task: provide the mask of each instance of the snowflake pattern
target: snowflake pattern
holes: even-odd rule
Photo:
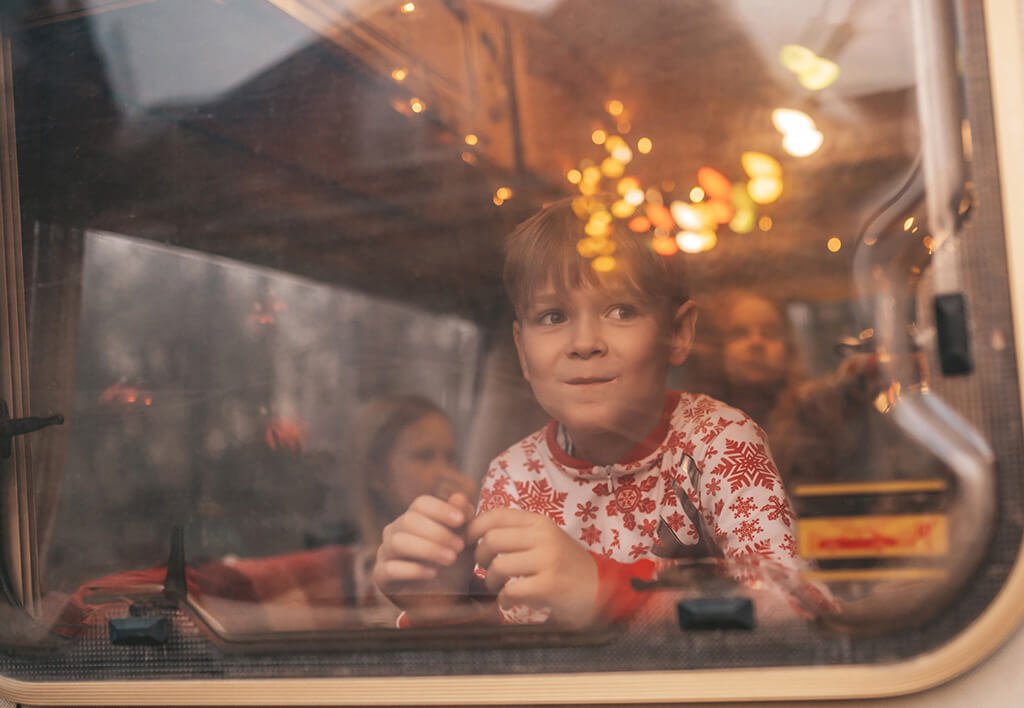
[[[699,536],[696,526],[681,510],[670,483],[675,479],[714,531],[717,542],[728,557],[771,558],[795,568],[803,567],[797,555],[793,513],[760,429],[740,412],[704,395],[682,393],[670,414],[669,427],[662,444],[645,458],[600,468],[584,467],[553,447],[546,427],[503,452],[492,464],[482,484],[479,507],[481,512],[507,506],[546,515],[584,547],[623,564],[644,558],[660,560],[654,553],[658,522],[663,519],[683,543],[695,543]],[[695,487],[683,472],[685,455],[691,457],[700,473]]]
[[[579,538],[586,546],[595,546],[601,543],[600,542],[602,531],[596,527],[598,526],[592,524],[592,525],[584,527],[580,530]]]
[[[787,500],[774,494],[769,496],[768,503],[760,507],[760,511],[767,512],[767,519],[770,520],[782,519],[784,523],[790,524],[793,516],[793,512]]]
[[[584,503],[577,503],[577,510],[574,515],[578,517],[583,521],[593,520],[597,518],[597,514],[599,509],[589,500]]]
[[[769,490],[775,490],[778,474],[764,444],[738,440],[728,439],[725,443],[725,451],[716,467],[712,470],[712,474],[725,478],[729,483],[731,493],[748,487],[759,486]]]
[[[565,526],[565,520],[563,515],[564,505],[567,493],[554,491],[547,480],[520,482],[514,482],[515,487],[521,507],[525,510],[547,516],[561,526]]]
[[[742,517],[749,518],[751,512],[757,510],[757,506],[752,497],[744,496],[737,496],[736,500],[728,506],[736,518]],[[773,496],[772,499],[777,498]]]

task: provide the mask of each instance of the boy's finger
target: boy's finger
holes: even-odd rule
[[[478,564],[489,569],[494,557],[499,554],[505,554],[530,550],[535,547],[536,542],[532,535],[525,531],[520,527],[499,527],[488,531],[478,540],[475,552],[475,559]]]
[[[492,592],[497,592],[505,586],[510,579],[516,578],[518,583],[523,578],[534,576],[539,571],[535,555],[528,552],[520,552],[516,553],[506,553],[498,554],[487,568],[485,583]]]
[[[393,546],[396,535],[401,534],[409,534],[451,549],[457,553],[462,551],[465,546],[465,542],[461,536],[449,527],[417,512],[410,512],[405,514],[395,523],[386,530],[385,542],[389,547]]]
[[[462,511],[466,519],[472,519],[475,514],[475,509],[467,494],[460,492],[455,492],[448,497],[447,503],[452,506]]]
[[[506,608],[518,605],[525,605],[536,608],[546,605],[548,601],[544,593],[544,580],[536,576],[515,576],[501,588],[497,598],[499,606]]]
[[[482,513],[472,520],[467,528],[467,537],[470,542],[475,542],[490,530],[498,528],[520,528],[528,526],[536,520],[536,515],[530,512],[506,507],[506,508],[495,509]]]
[[[378,564],[374,574],[376,582],[382,585],[400,582],[432,580],[438,575],[435,568],[415,562],[402,560],[389,560]]]
[[[419,535],[398,530],[391,538],[389,558],[386,560],[407,560],[437,564],[443,566],[451,565],[455,561],[458,552],[448,545],[438,543]]]
[[[409,511],[414,511],[455,529],[466,523],[470,517],[466,513],[465,508],[469,501],[462,494],[453,494],[452,498],[460,497],[465,500],[465,505],[461,502],[456,504],[443,500],[431,495],[422,495],[416,498],[409,507]]]

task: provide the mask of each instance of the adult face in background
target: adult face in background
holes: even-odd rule
[[[723,366],[726,379],[732,390],[743,388],[762,390],[777,389],[785,383],[790,354],[787,347],[785,325],[781,312],[774,303],[754,295],[742,294],[726,310],[722,330],[724,334]]]

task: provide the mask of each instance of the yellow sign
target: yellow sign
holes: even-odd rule
[[[799,522],[799,551],[802,556],[809,559],[919,556],[942,556],[948,552],[948,534],[947,521],[945,515],[904,515],[900,516],[872,516],[815,518],[804,519]]]

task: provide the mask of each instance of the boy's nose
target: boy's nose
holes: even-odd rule
[[[598,325],[587,318],[579,318],[572,330],[572,338],[570,344],[569,356],[573,358],[587,359],[604,354],[607,349]]]

